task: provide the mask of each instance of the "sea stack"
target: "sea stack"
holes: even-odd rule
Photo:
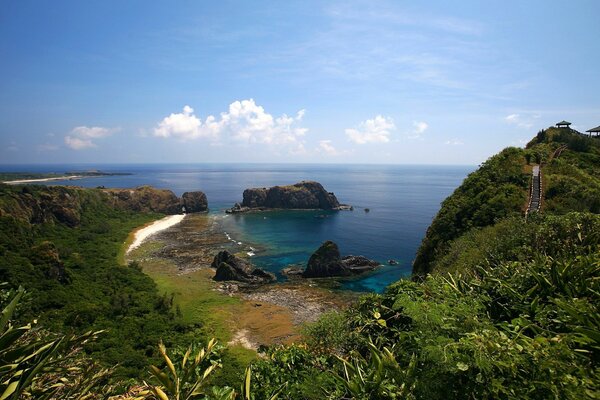
[[[365,257],[349,255],[342,258],[337,244],[331,241],[326,241],[311,255],[306,268],[302,276],[306,278],[314,278],[348,276],[356,275],[376,269],[381,263],[371,260]]]
[[[292,185],[282,186],[276,186],[268,188],[254,188],[246,189],[243,193],[243,200],[241,204],[238,203],[232,208],[226,211],[230,213],[242,212],[254,210],[283,209],[310,209],[333,210],[350,209],[350,206],[340,204],[334,193],[326,191],[320,183],[313,181],[303,181]]]

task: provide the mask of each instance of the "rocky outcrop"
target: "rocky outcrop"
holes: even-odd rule
[[[145,186],[132,189],[86,189],[77,187],[28,185],[24,186],[16,186],[0,185],[0,216],[11,216],[15,218],[32,224],[51,223],[57,222],[72,227],[78,227],[81,222],[81,211],[85,204],[93,205],[102,203],[120,210],[139,212],[153,212],[167,214],[179,214],[183,212],[202,212],[208,209],[206,195],[201,192],[186,192],[180,200],[172,191]]]
[[[253,210],[276,209],[311,209],[338,210],[349,206],[341,205],[334,194],[326,191],[320,183],[312,181],[303,181],[294,185],[282,186],[276,186],[269,188],[258,188],[246,189],[243,193],[243,203],[234,205],[234,207],[227,211],[231,213],[242,212]]]
[[[211,267],[216,269],[216,275],[212,278],[216,281],[236,281],[255,284],[269,283],[276,281],[275,275],[255,267],[250,263],[224,250],[218,253],[214,258]]]
[[[184,212],[192,213],[205,211],[209,208],[206,196],[203,192],[186,192],[180,200],[172,191],[163,189],[158,189],[148,186],[142,186],[132,189],[101,189],[104,193],[108,194],[113,206],[119,209],[140,212],[156,212],[166,214],[180,214]]]
[[[55,187],[32,187],[28,186],[18,187],[14,187],[3,186],[0,192],[0,216],[8,216],[34,224],[54,222],[59,222],[71,227],[75,227],[79,225],[81,220],[81,204],[82,200],[79,191],[75,189],[57,186]]]
[[[374,270],[381,264],[362,256],[349,256],[341,257],[337,244],[331,241],[325,241],[311,256],[302,276],[306,278],[337,277],[335,276],[350,276]]]
[[[208,210],[208,203],[206,195],[203,192],[197,191],[195,192],[186,192],[182,195],[181,202],[184,208],[186,213],[204,212]]]

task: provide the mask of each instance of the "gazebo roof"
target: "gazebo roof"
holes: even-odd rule
[[[593,133],[598,132],[600,132],[600,126],[596,127],[586,131],[587,132]]]
[[[557,123],[556,125],[571,125],[571,123],[567,121],[563,120],[563,121]]]

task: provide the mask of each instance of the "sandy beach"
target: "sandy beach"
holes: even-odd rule
[[[134,240],[127,250],[127,253],[136,248],[142,244],[144,240],[152,235],[169,228],[177,224],[182,221],[185,217],[185,215],[170,215],[154,222],[154,223],[137,231],[134,236]]]
[[[78,175],[74,175],[72,176],[64,176],[47,178],[33,179],[21,180],[5,181],[2,183],[12,185],[20,184],[24,184],[40,182],[44,182],[62,180],[66,180],[79,179],[83,177]]]

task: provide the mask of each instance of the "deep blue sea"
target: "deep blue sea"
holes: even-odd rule
[[[323,241],[332,240],[338,244],[342,255],[363,255],[386,264],[391,259],[398,261],[398,265],[383,267],[375,273],[359,279],[341,282],[344,289],[380,292],[390,283],[410,274],[412,260],[429,224],[439,209],[441,203],[475,167],[471,166],[343,165],[204,164],[186,165],[151,165],[62,165],[0,166],[1,171],[53,172],[62,173],[66,171],[96,169],[108,172],[127,172],[133,175],[123,176],[93,177],[75,181],[54,181],[49,184],[64,184],[91,187],[101,186],[123,188],[146,185],[173,190],[178,196],[186,191],[203,190],[207,195],[211,212],[222,219],[224,231],[237,241],[257,249],[252,261],[256,265],[277,273],[289,264],[304,263]],[[242,200],[242,193],[245,188],[292,184],[302,180],[314,180],[322,183],[326,190],[334,192],[340,202],[353,205],[354,211],[327,212],[313,211],[278,211],[226,216],[223,210]]]

